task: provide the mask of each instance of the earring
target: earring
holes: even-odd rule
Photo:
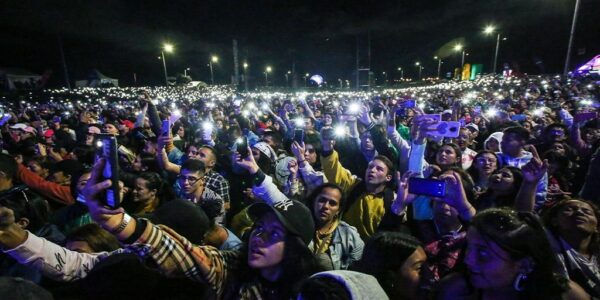
[[[527,280],[527,274],[523,273],[519,273],[515,279],[514,284],[513,282],[513,287],[516,291],[521,292],[525,289],[523,285],[524,285],[523,282]]]

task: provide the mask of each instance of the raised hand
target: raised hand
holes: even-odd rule
[[[305,146],[304,142],[300,143],[299,143],[296,141],[295,141],[291,144],[291,148],[292,152],[296,158],[296,159],[300,161],[304,159],[305,147]]]
[[[405,174],[401,175],[400,171],[396,171],[395,177],[397,184],[397,193],[395,201],[392,204],[392,210],[396,215],[400,214],[414,199],[414,197],[409,197],[408,188],[409,186],[408,179],[415,174],[409,171],[405,172]]]
[[[235,164],[242,168],[246,170],[251,174],[256,174],[260,169],[255,160],[251,150],[249,146],[247,149],[249,154],[245,157],[242,157],[240,153],[237,152],[237,151],[233,153],[233,160]]]
[[[548,168],[548,160],[541,161],[538,157],[534,156],[528,163],[521,168],[522,173],[524,181],[528,183],[537,184],[544,176],[547,172]]]
[[[367,126],[371,123],[372,119],[371,120],[370,112],[367,106],[362,106],[360,115],[358,119],[363,125]]]
[[[124,213],[123,207],[113,210],[106,207],[101,203],[99,196],[101,192],[109,188],[112,183],[110,179],[100,181],[102,178],[102,173],[106,162],[104,158],[100,158],[95,164],[92,170],[90,178],[82,191],[82,193],[85,199],[85,202],[88,207],[92,219],[101,225],[103,225],[115,215]],[[108,228],[112,228],[109,225]]]

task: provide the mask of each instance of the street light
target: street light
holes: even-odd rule
[[[213,55],[210,60],[209,63],[211,79],[211,84],[214,85],[214,78],[213,67],[213,63],[218,63],[219,58],[217,56]]]
[[[461,69],[462,69],[464,65],[465,55],[465,50],[463,46],[464,45],[458,44],[456,46],[455,44],[454,50],[457,52],[462,52]]]
[[[382,75],[384,75],[384,87],[386,85],[387,81],[387,73],[386,72],[382,72]]]
[[[187,71],[190,71],[190,68],[186,68],[185,70],[184,68],[184,76],[187,77]]]
[[[268,75],[272,70],[273,69],[269,66],[267,66],[265,70],[265,81],[267,88],[268,86]]]
[[[172,44],[166,43],[165,43],[161,51],[161,55],[163,63],[164,72],[165,80],[165,84],[168,85],[168,77],[167,73],[166,62],[164,52],[171,53],[174,51],[174,47]]]
[[[244,62],[243,65],[244,74],[243,79],[244,79],[245,91],[248,91],[248,78],[247,71],[249,66],[247,62]]]
[[[437,78],[440,79],[441,67],[442,62],[441,58],[437,57],[439,56],[434,56],[434,60],[437,60],[438,62],[437,74]]]
[[[570,63],[571,54],[574,37],[576,26],[577,18],[580,5],[580,0],[577,0],[575,6],[573,16],[568,45],[567,53],[564,66],[563,75],[568,75],[568,71]]]
[[[309,73],[305,73],[305,76],[303,77],[305,82],[305,87],[307,87],[308,83],[307,85],[307,80],[309,76]]]
[[[415,66],[417,66],[419,74],[418,77],[419,80],[421,80],[421,73],[423,68],[420,63],[421,62],[417,62],[416,61]]]
[[[286,86],[290,85],[289,84],[289,75],[291,74],[291,70],[290,72],[289,69],[285,75],[286,81]]]
[[[397,69],[400,73],[401,71],[401,81],[403,79],[404,75],[403,76],[404,72],[403,74],[404,70],[401,68],[403,67],[398,67]]]
[[[496,71],[497,61],[498,57],[500,41],[500,33],[498,33],[497,36],[496,41],[496,45],[494,57],[493,68],[493,72],[495,75]],[[495,27],[490,25],[484,29],[484,33],[487,35],[494,33],[495,29]]]

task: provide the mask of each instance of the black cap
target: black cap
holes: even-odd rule
[[[273,212],[288,232],[289,232],[300,237],[307,246],[314,236],[315,230],[315,226],[311,211],[306,206],[300,202],[292,200],[287,200],[285,201],[279,202],[271,206],[265,203],[256,203],[250,206],[248,211],[253,220],[260,218],[265,212]]]

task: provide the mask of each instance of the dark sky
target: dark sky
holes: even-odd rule
[[[483,36],[482,31],[486,24],[494,23],[509,40],[501,42],[499,62],[517,63],[523,72],[533,73],[562,71],[575,0],[451,0],[341,1],[337,0],[311,1],[260,0],[146,1],[89,0],[51,1],[11,0],[0,3],[0,25],[2,29],[0,67],[20,67],[39,73],[47,69],[54,71],[51,83],[56,86],[64,83],[58,42],[61,37],[71,80],[84,78],[90,69],[97,68],[106,75],[120,79],[122,85],[133,85],[133,73],[137,73],[139,84],[161,84],[163,77],[161,60],[157,60],[162,42],[169,41],[177,47],[175,53],[166,55],[169,74],[182,73],[188,66],[194,79],[209,81],[208,61],[211,54],[219,55],[220,61],[215,67],[216,80],[220,83],[227,83],[233,71],[232,39],[238,40],[241,61],[247,60],[250,65],[250,73],[259,82],[266,65],[273,66],[272,78],[276,84],[285,85],[284,73],[295,63],[298,73],[321,73],[327,80],[350,79],[355,66],[357,37],[364,46],[368,32],[371,37],[372,68],[379,78],[384,70],[392,77],[398,77],[397,67],[404,67],[406,76],[416,76],[415,60],[425,65],[424,75],[435,75],[437,64],[432,58],[444,45],[463,38],[469,54],[466,62],[483,63],[485,71],[491,69],[496,37]],[[600,52],[600,0],[582,0],[574,47],[573,64],[582,63]],[[449,71],[460,63],[460,55],[452,54],[444,60],[443,71]]]

